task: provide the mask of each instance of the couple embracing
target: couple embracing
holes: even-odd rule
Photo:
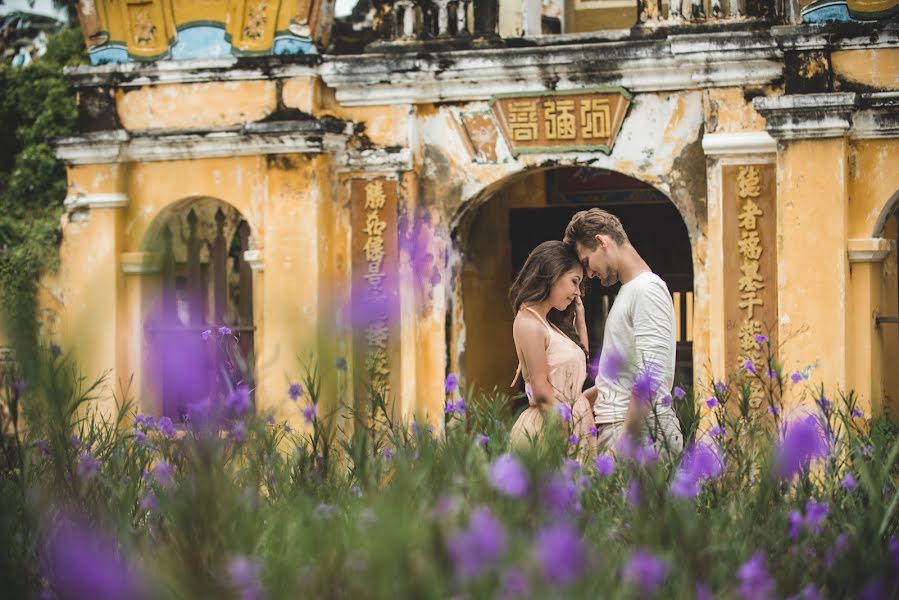
[[[521,445],[540,435],[546,416],[559,413],[570,428],[572,442],[589,455],[618,451],[624,443],[641,444],[651,440],[660,454],[670,457],[683,448],[683,437],[668,398],[673,384],[675,357],[675,320],[672,299],[664,280],[654,274],[629,241],[618,217],[597,208],[576,213],[566,228],[564,240],[540,243],[530,254],[509,291],[514,313],[513,336],[529,405],[512,428],[512,444]],[[586,390],[588,334],[581,294],[582,282],[588,277],[598,277],[604,287],[622,282],[605,324],[602,350],[595,385]]]

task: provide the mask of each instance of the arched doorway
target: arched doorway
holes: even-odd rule
[[[874,320],[876,340],[880,347],[880,369],[881,377],[880,386],[873,386],[872,393],[881,396],[871,398],[872,402],[880,405],[880,409],[893,413],[894,418],[899,405],[899,371],[896,367],[899,363],[899,256],[896,249],[899,244],[899,190],[886,203],[886,209],[875,224],[874,239],[880,238],[892,241],[892,248],[883,259],[882,268],[876,271],[880,279],[881,298],[874,298],[876,315]],[[875,306],[879,302],[879,310]]]
[[[509,178],[460,218],[453,239],[461,259],[464,339],[459,364],[466,381],[481,392],[508,391],[517,363],[511,334],[513,317],[508,299],[508,289],[530,251],[541,242],[562,237],[565,227],[575,212],[593,207],[602,207],[620,218],[632,243],[657,274],[663,278],[671,291],[677,320],[677,357],[675,381],[682,384],[693,382],[693,261],[689,234],[679,211],[666,196],[648,184],[618,172],[586,167],[558,167],[524,172]],[[596,279],[587,281],[584,298],[590,338],[590,361],[601,352],[604,324],[619,287],[603,288]]]
[[[250,248],[250,227],[238,210],[229,204],[213,198],[200,198],[182,201],[166,209],[155,219],[146,236],[145,247],[158,257],[159,275],[157,283],[150,292],[152,308],[144,322],[144,367],[150,375],[150,387],[161,407],[160,414],[183,421],[192,404],[204,402],[214,403],[241,382],[253,388],[253,363],[254,339],[252,272],[243,254]]]

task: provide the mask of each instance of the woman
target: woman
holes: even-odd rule
[[[579,447],[593,454],[594,438],[590,433],[593,422],[592,411],[588,401],[581,393],[586,376],[586,351],[588,340],[580,287],[584,277],[584,270],[576,256],[559,241],[548,241],[539,245],[531,252],[511,288],[510,297],[515,316],[512,332],[520,366],[512,386],[517,382],[519,372],[524,378],[529,406],[520,416],[513,427],[511,435],[513,444],[522,445],[540,434],[547,414],[556,411],[563,420],[567,421]]]

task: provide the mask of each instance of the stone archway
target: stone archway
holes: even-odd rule
[[[154,400],[156,413],[178,419],[185,415],[189,403],[218,398],[242,381],[252,388],[255,327],[253,312],[253,281],[251,267],[245,256],[250,247],[251,230],[247,221],[237,208],[213,197],[187,198],[169,205],[153,219],[141,244],[145,254],[152,257],[154,276],[142,278],[140,295],[143,306],[139,331],[141,352],[140,368],[148,374],[144,391]]]
[[[511,334],[513,316],[506,296],[511,282],[530,250],[542,241],[560,238],[569,219],[576,211],[596,206],[618,215],[638,250],[666,281],[672,291],[678,319],[678,381],[692,381],[693,360],[693,315],[694,261],[689,231],[681,212],[667,196],[652,186],[634,177],[614,171],[587,167],[552,167],[526,170],[500,180],[467,204],[456,220],[452,235],[459,291],[455,292],[450,331],[450,346],[457,356],[453,357],[467,382],[483,392],[492,390],[507,391],[515,371],[516,359]],[[604,290],[597,281],[590,281],[585,297],[591,341],[591,357],[599,352],[604,321],[616,289]]]

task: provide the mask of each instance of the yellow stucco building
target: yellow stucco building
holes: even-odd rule
[[[698,385],[724,377],[765,352],[753,336],[765,333],[777,346],[786,372],[804,372],[810,384],[857,391],[866,410],[899,409],[899,283],[896,246],[899,196],[899,26],[849,9],[844,22],[816,23],[807,5],[781,1],[673,6],[638,0],[564,0],[560,16],[537,15],[540,2],[442,0],[377,2],[336,20],[333,1],[98,1],[78,4],[93,64],[68,71],[79,101],[81,134],[56,145],[70,178],[59,272],[44,280],[43,313],[66,348],[74,351],[88,377],[109,370],[113,382],[135,375],[133,389],[144,413],[177,413],[158,377],[153,342],[186,330],[198,341],[204,331],[226,325],[241,337],[240,350],[253,361],[257,403],[288,415],[287,385],[299,378],[299,355],[317,354],[326,398],[350,397],[366,358],[390,387],[392,404],[400,414],[437,421],[442,415],[444,377],[453,371],[481,389],[508,388],[516,367],[507,290],[529,250],[545,239],[559,238],[574,211],[596,205],[620,215],[637,249],[670,286],[678,317],[678,379]],[[601,346],[602,322],[614,293],[591,284],[586,299],[594,354]],[[178,345],[163,361],[202,354],[204,346]]]

